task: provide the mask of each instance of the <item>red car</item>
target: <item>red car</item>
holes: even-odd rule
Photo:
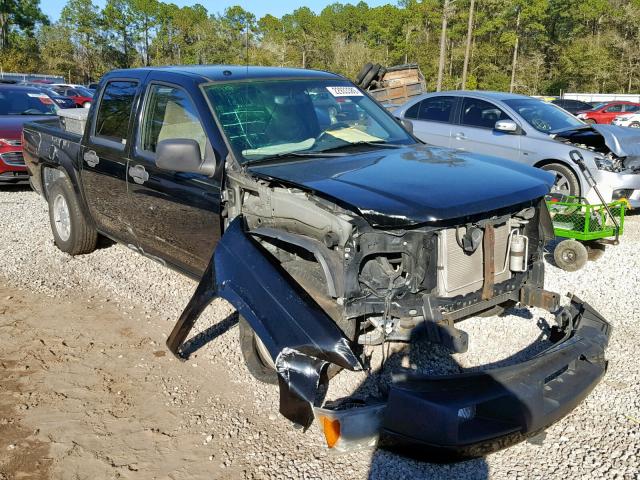
[[[585,110],[577,113],[576,117],[588,123],[611,124],[615,117],[625,113],[634,112],[640,110],[640,103],[636,103],[624,101],[615,101],[609,102],[600,103],[590,110]]]
[[[74,100],[77,107],[82,107],[87,108],[90,106],[93,99],[93,93],[83,87],[56,86],[52,88],[54,88],[60,95],[64,96],[69,97]]]
[[[27,170],[23,159],[21,138],[24,123],[56,115],[57,109],[53,100],[36,88],[4,84],[0,84],[0,183],[15,183],[28,180]]]

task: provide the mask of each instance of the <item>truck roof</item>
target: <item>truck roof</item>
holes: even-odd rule
[[[203,81],[218,81],[264,79],[273,78],[299,78],[322,79],[344,79],[339,75],[324,71],[298,68],[270,67],[235,65],[175,65],[177,66],[145,67],[133,69],[113,70],[109,75],[128,72],[161,71],[165,71],[169,73],[175,73],[201,77]]]

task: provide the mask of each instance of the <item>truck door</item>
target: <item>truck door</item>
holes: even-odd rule
[[[85,136],[84,148],[81,152],[82,158],[81,176],[85,197],[92,216],[99,230],[126,244],[135,244],[131,224],[131,213],[128,209],[127,188],[126,178],[128,155],[127,141],[132,120],[132,112],[138,96],[139,79],[114,79],[107,82],[101,93],[96,112],[92,112],[93,120],[88,126],[90,130]]]
[[[188,274],[199,277],[203,274],[221,233],[220,216],[220,175],[210,177],[203,174],[169,171],[158,168],[155,162],[155,152],[158,141],[172,139],[192,139],[198,142],[203,158],[212,158],[215,154],[205,128],[205,121],[214,126],[213,119],[199,90],[195,87],[186,87],[160,81],[155,82],[152,75],[146,87],[128,169],[128,180],[130,201],[137,220],[134,226],[139,248],[147,255],[158,257]],[[200,98],[199,102],[194,102],[194,98]],[[168,78],[165,72],[163,79]]]

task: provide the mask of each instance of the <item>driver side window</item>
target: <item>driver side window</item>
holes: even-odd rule
[[[150,86],[147,95],[147,102],[141,127],[140,146],[144,151],[155,153],[159,141],[170,139],[191,139],[197,141],[200,147],[201,158],[204,159],[207,139],[205,132],[201,124],[195,107],[188,95],[180,89],[164,85],[155,84]]]
[[[607,108],[606,108],[605,112],[610,113],[622,112],[623,105],[621,104],[616,104],[618,105],[613,105]]]

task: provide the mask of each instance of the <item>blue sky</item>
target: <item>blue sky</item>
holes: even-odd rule
[[[164,0],[170,3],[174,3],[180,6],[191,5],[199,3],[205,6],[210,13],[219,12],[223,12],[225,8],[234,5],[240,5],[247,10],[252,12],[259,18],[268,13],[278,17],[290,12],[301,6],[307,6],[316,12],[320,12],[326,5],[340,1],[340,3],[358,3],[358,0],[306,0],[302,2],[290,0],[255,0],[243,1],[215,0],[217,1],[205,0],[198,1],[192,0]],[[41,0],[41,9],[46,13],[53,22],[59,18],[60,12],[66,3],[66,0]],[[369,0],[365,1],[371,6],[377,6],[387,4],[395,4],[395,0]],[[94,3],[100,7],[104,6],[105,0],[94,0]]]

